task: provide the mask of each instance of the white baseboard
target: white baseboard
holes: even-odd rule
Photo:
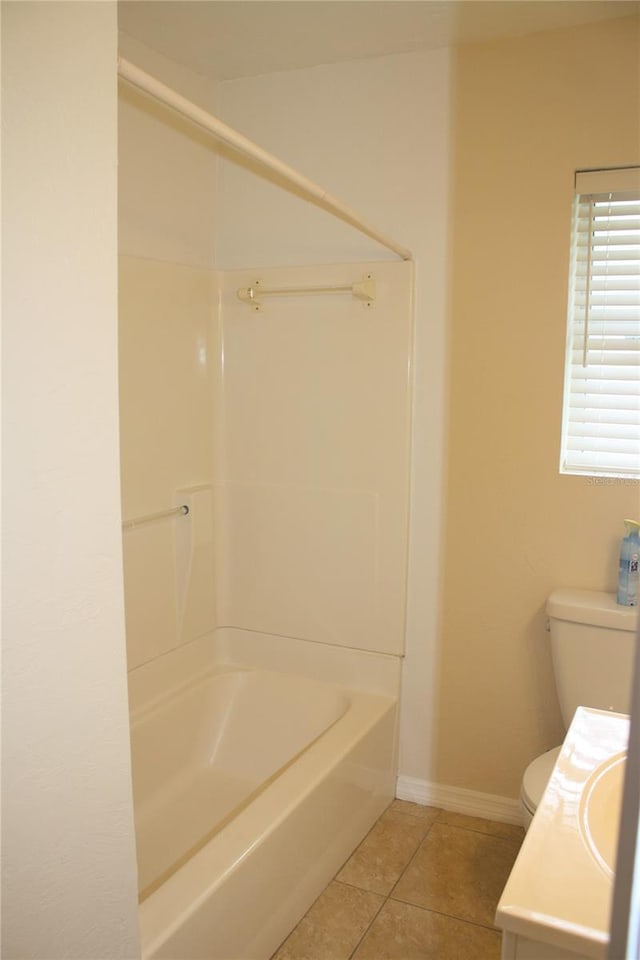
[[[522,825],[522,817],[519,802],[509,798],[426,781],[402,775],[397,777],[396,798],[455,812],[516,825]]]

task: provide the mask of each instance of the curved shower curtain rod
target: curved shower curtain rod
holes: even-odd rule
[[[274,172],[299,189],[310,199],[339,218],[392,251],[403,260],[413,260],[411,252],[367,223],[351,208],[290,166],[283,162],[237,131],[125,59],[118,58],[118,74],[127,82],[214,135],[219,140]]]

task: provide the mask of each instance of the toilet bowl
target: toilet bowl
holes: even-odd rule
[[[568,729],[578,705],[629,714],[638,608],[619,606],[614,595],[593,591],[561,589],[553,592],[547,602],[546,611],[548,616],[555,684],[564,725]],[[556,747],[533,760],[525,770],[521,787],[520,804],[525,830],[529,826],[545,790],[561,748]]]
[[[525,831],[529,827],[544,792],[561,749],[560,745],[539,756],[530,763],[526,769],[522,781],[520,795],[520,807]]]

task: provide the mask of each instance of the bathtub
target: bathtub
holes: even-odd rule
[[[269,958],[357,845],[393,797],[396,720],[396,699],[302,676],[219,663],[183,677],[177,676],[161,696],[148,696],[131,711],[132,760],[140,898],[139,915],[143,957],[177,960]]]

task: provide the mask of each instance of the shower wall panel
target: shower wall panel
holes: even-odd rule
[[[215,278],[210,270],[125,256],[120,258],[120,413],[122,505],[125,523],[187,502],[190,509],[189,516],[160,520],[124,529],[123,537],[128,664],[129,670],[213,629],[215,623],[211,485],[213,418],[212,391],[212,316]]]
[[[411,317],[411,263],[378,263],[221,272],[221,358],[220,402],[216,404],[215,519],[218,624],[392,654],[403,652],[408,520]],[[265,297],[260,311],[238,300],[236,291],[259,280],[262,288],[348,284],[370,275],[376,282],[376,301],[369,306],[345,293]]]

